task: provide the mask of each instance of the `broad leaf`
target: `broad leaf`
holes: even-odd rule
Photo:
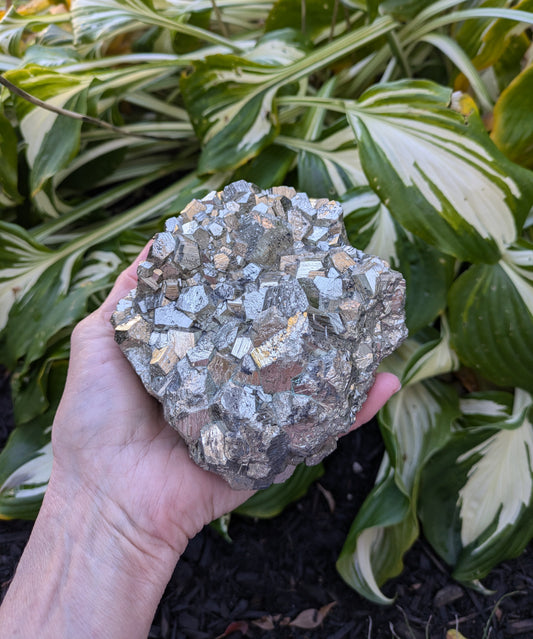
[[[5,447],[0,454],[0,519],[10,519],[15,518],[32,519],[36,517],[49,480],[52,464],[52,449],[50,439],[51,422],[54,415],[48,414],[41,419],[31,424],[17,427],[12,433]]]
[[[533,64],[520,73],[502,93],[494,108],[494,122],[491,136],[497,146],[512,160],[528,168],[533,169]],[[533,181],[533,172],[530,177]]]
[[[19,226],[0,221],[0,330],[5,326],[10,309],[15,300],[19,299],[33,287],[42,274],[57,261],[57,254],[36,242],[31,236]],[[68,273],[71,266],[70,262],[65,265],[66,270],[61,273],[59,279],[63,291],[67,291],[69,278]]]
[[[466,124],[463,116],[450,108],[451,91],[427,81],[404,81],[369,89],[355,106],[347,103],[348,118],[359,141],[361,162],[370,184],[393,215],[405,228],[447,253],[472,262],[496,262],[505,244],[514,241],[528,213],[532,186],[523,172],[506,160],[485,134],[476,113],[471,113]]]
[[[368,183],[362,170],[357,150],[353,142],[353,136],[348,126],[331,134],[319,141],[314,141],[280,135],[276,140],[276,144],[280,144],[298,152],[298,187],[312,197],[327,197],[331,199],[339,199],[353,188]],[[350,208],[343,207],[349,213]]]
[[[449,563],[455,566],[454,575],[458,580],[471,581],[483,578],[496,563],[519,554],[533,536],[533,425],[531,421],[532,399],[528,393],[517,388],[512,411],[502,394],[480,393],[463,401],[462,406],[467,418],[477,424],[456,432],[447,446],[435,455],[424,471],[421,491],[420,512],[426,536],[437,552]]]
[[[438,339],[424,343],[417,350],[410,358],[406,364],[402,380],[402,385],[412,384],[440,375],[447,374],[459,368],[459,359],[455,351],[451,348],[449,327],[445,316],[441,316],[441,334]]]
[[[473,265],[458,278],[450,289],[449,300],[449,315],[452,345],[462,362],[500,386],[517,386],[533,391],[533,353],[531,347],[533,340],[533,285],[530,272],[513,261],[519,259],[520,251],[507,251],[506,260],[494,265]],[[524,248],[525,257],[531,259],[533,251]]]
[[[99,288],[99,282],[94,283],[94,273],[91,280],[83,282],[81,286],[65,291],[61,282],[61,264],[55,264],[46,271],[21,299],[16,301],[11,311],[0,342],[0,356],[3,362],[8,368],[13,369],[18,359],[24,357],[24,368],[43,355],[51,339],[61,330],[72,326],[85,315],[87,298]]]
[[[382,593],[381,586],[386,580],[400,573],[403,567],[402,556],[418,536],[418,523],[412,511],[410,500],[399,488],[394,479],[394,472],[385,456],[376,485],[368,496],[353,522],[336,564],[337,569],[344,580],[361,594],[370,600],[380,604],[390,604],[394,601]]]
[[[355,519],[338,561],[337,566],[344,579],[366,597],[380,603],[392,603],[381,591],[380,587],[386,580],[401,572],[403,555],[418,536],[418,525],[415,513],[421,469],[429,457],[443,446],[450,436],[453,421],[458,415],[457,399],[453,391],[437,381],[432,380],[405,387],[390,400],[378,415],[387,450],[376,486],[369,496]]]
[[[242,505],[237,508],[234,512],[241,515],[245,515],[250,517],[267,518],[275,517],[283,511],[286,506],[304,496],[311,484],[323,475],[324,471],[323,465],[307,466],[304,464],[300,464],[289,479],[281,484],[275,484],[264,490],[257,492]]]

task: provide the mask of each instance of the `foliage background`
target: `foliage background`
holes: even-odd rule
[[[69,335],[74,324],[100,302],[116,276],[169,216],[191,200],[236,179],[248,179],[265,188],[285,182],[316,197],[326,196],[343,202],[350,239],[360,249],[379,255],[404,273],[407,283],[407,320],[411,338],[384,365],[402,378],[403,388],[378,416],[386,451],[375,487],[356,516],[337,565],[343,578],[371,600],[388,603],[379,586],[402,569],[402,556],[423,529],[427,540],[454,569],[455,578],[475,586],[500,559],[519,554],[532,536],[533,379],[533,103],[532,1],[418,1],[238,0],[74,0],[71,6],[35,0],[10,6],[0,20],[0,67],[9,86],[0,94],[0,296],[0,359],[12,372],[16,428],[0,457],[0,517],[34,517],[46,486],[51,464],[50,429],[66,375]],[[270,516],[301,494],[321,469],[303,469],[286,486],[260,493],[241,512]]]

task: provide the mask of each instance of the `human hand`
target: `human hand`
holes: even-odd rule
[[[178,433],[166,424],[160,404],[147,394],[140,381],[114,341],[110,317],[118,301],[136,286],[136,267],[148,254],[148,245],[133,264],[121,274],[108,297],[101,307],[77,326],[72,336],[72,352],[66,388],[58,412],[53,431],[54,461],[54,487],[59,479],[66,486],[76,485],[93,499],[113,507],[125,515],[130,529],[124,535],[135,535],[135,544],[149,552],[154,540],[164,543],[179,556],[189,540],[207,523],[238,506],[253,493],[246,491],[235,491],[221,478],[198,467],[190,459],[185,445]],[[378,375],[366,402],[357,417],[356,425],[360,426],[369,420],[399,387],[397,377],[384,372]]]
[[[49,487],[29,541],[0,612],[0,635],[51,639],[68,636],[136,639],[146,637],[160,597],[187,542],[207,523],[238,506],[253,493],[234,490],[221,478],[194,465],[179,434],[165,423],[160,404],[149,395],[114,340],[110,317],[116,305],[136,284],[136,266],[148,254],[147,246],[133,265],[123,272],[103,305],[78,325],[73,333],[67,382],[52,430],[54,461]],[[355,428],[368,421],[400,386],[395,375],[380,373],[357,417]]]

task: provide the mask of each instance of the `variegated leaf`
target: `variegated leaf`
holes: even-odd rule
[[[409,498],[401,490],[395,482],[394,472],[386,455],[385,455],[375,487],[368,496],[353,522],[336,564],[337,569],[344,580],[366,598],[379,604],[392,604],[394,600],[383,593],[381,587],[386,580],[400,573],[403,567],[403,555],[418,537],[418,523]]]
[[[44,272],[59,260],[57,254],[36,242],[28,233],[19,226],[0,221],[0,329],[4,328],[11,308],[16,299],[20,299],[37,281]],[[72,264],[79,253],[74,253],[65,265],[60,277],[63,292],[68,289]]]
[[[358,152],[355,146],[352,132],[347,126],[340,130],[330,134],[322,140],[314,141],[281,135],[277,137],[276,144],[283,146],[298,152],[298,185],[300,189],[313,197],[328,197],[332,199],[338,199],[356,187],[366,185],[367,181],[360,163]],[[352,204],[343,200],[343,207],[346,213],[350,212]]]
[[[238,167],[255,156],[277,136],[279,122],[275,97],[282,87],[294,86],[317,71],[385,34],[396,25],[390,18],[383,17],[370,24],[353,30],[308,54],[291,32],[274,32],[265,36],[271,44],[269,64],[265,64],[263,55],[258,61],[253,49],[244,56],[228,55],[211,56],[195,63],[193,73],[182,79],[181,86],[185,102],[198,135],[205,143],[199,166],[200,174]],[[256,46],[261,47],[264,41],[260,41]]]
[[[26,143],[26,157],[31,170],[30,185],[33,197],[56,172],[64,168],[77,152],[80,143],[81,121],[36,106],[21,98],[16,97],[16,109],[22,135]],[[21,89],[56,108],[65,109],[85,114],[87,106],[87,91],[92,80],[91,76],[83,77],[72,76],[33,66],[24,69],[6,73],[6,78]]]
[[[53,415],[51,410],[36,419],[31,423],[18,425],[11,434],[5,447],[0,454],[0,519],[20,518],[25,519],[34,519],[38,512],[50,475],[52,463],[52,449],[50,440],[51,426]]]
[[[197,38],[199,42],[207,42],[211,44],[221,45],[229,51],[239,47],[235,43],[213,32],[187,23],[188,12],[178,7],[173,7],[171,3],[161,2],[156,9],[151,2],[140,0],[74,0],[72,10],[72,22],[75,39],[78,43],[85,42],[93,42],[100,46],[104,41],[149,25],[163,28],[172,33],[176,32],[184,35]]]
[[[414,384],[423,380],[440,375],[449,373],[458,369],[460,365],[459,358],[451,346],[449,326],[445,316],[441,316],[441,333],[438,339],[423,344],[407,362],[402,379],[402,385]]]
[[[526,172],[507,161],[486,135],[476,113],[457,113],[450,106],[452,96],[450,90],[427,81],[402,81],[369,89],[355,106],[347,102],[347,115],[359,142],[361,162],[370,184],[394,216],[404,227],[445,252],[459,258],[474,262],[496,262],[506,245],[514,241],[527,215],[533,186]]]
[[[406,322],[410,333],[414,335],[418,331],[431,323],[445,309],[448,290],[453,278],[453,259],[403,229],[392,216],[388,209],[369,187],[361,187],[345,194],[341,199],[345,214],[345,225],[352,244],[368,253],[377,255],[389,262],[393,267],[399,269],[405,277],[407,285],[406,296]]]
[[[518,555],[533,536],[533,427],[531,416],[533,402],[531,395],[516,388],[512,410],[502,394],[480,393],[462,403],[470,422],[473,416],[477,424],[454,434],[448,445],[434,457],[424,472],[422,486],[420,511],[426,535],[438,553],[455,566],[454,575],[458,580],[471,581],[482,578],[500,560]]]
[[[15,132],[8,119],[0,112],[0,206],[9,207],[21,202],[22,198],[18,190],[18,176],[17,137]]]
[[[418,524],[415,511],[421,470],[429,458],[444,445],[451,435],[453,421],[459,415],[457,397],[448,387],[434,380],[430,380],[405,387],[391,399],[378,415],[387,450],[375,487],[366,500],[354,521],[336,566],[344,579],[366,597],[381,603],[393,603],[381,591],[380,586],[388,579],[399,573],[402,567],[402,557],[418,536]]]

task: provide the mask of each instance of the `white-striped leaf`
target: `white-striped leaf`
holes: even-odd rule
[[[519,263],[533,258],[533,252],[527,244],[519,250],[516,244],[514,249],[506,251],[503,260],[493,265],[473,265],[454,282],[449,295],[449,316],[452,339],[452,345],[462,362],[500,386],[517,386],[533,392],[533,352],[531,348],[533,341],[533,285],[531,267]]]
[[[277,110],[273,102],[276,93],[282,85],[291,80],[284,71],[289,61],[303,57],[306,51],[291,39],[285,40],[272,40],[272,58],[268,64],[260,60],[228,55],[213,56],[195,63],[194,70],[189,76],[182,79],[181,85],[186,105],[197,133],[205,144],[199,166],[199,172],[211,172],[239,166],[255,156],[274,139],[279,129]],[[276,57],[276,47],[280,53]],[[249,58],[254,58],[253,52]]]
[[[30,187],[33,196],[44,187],[47,181],[68,164],[79,148],[80,143],[81,121],[36,106],[17,96],[16,101],[16,109],[22,135],[26,143],[26,157],[31,170]],[[82,114],[86,113],[88,88],[92,81],[91,76],[81,77],[57,73],[51,70],[30,65],[27,69],[8,72],[6,76],[11,82],[34,97],[46,102],[54,107],[70,110]]]
[[[0,519],[20,518],[25,519],[34,519],[37,514],[48,483],[52,464],[52,451],[50,439],[51,423],[54,415],[49,412],[30,424],[19,425],[11,434],[5,447],[0,454]]]
[[[467,413],[465,422],[477,424],[456,433],[445,448],[434,457],[424,472],[422,486],[420,511],[426,535],[436,551],[455,567],[454,575],[458,580],[471,581],[484,577],[494,565],[503,560],[518,555],[533,536],[533,425],[531,419],[533,401],[531,395],[520,389],[516,389],[512,408],[502,393],[479,393],[463,402],[463,408]]]
[[[361,166],[357,149],[354,143],[352,131],[347,127],[328,135],[323,139],[316,141],[307,140],[299,137],[278,136],[276,143],[298,152],[297,166],[298,170],[298,187],[312,197],[328,197],[332,199],[342,199],[345,213],[350,212],[350,204],[343,199],[344,195],[356,187],[366,185],[367,181]]]
[[[495,262],[506,245],[514,241],[529,211],[533,185],[529,174],[507,160],[488,138],[476,113],[458,113],[450,107],[452,91],[428,81],[401,81],[368,89],[357,104],[346,103],[347,115],[359,142],[361,162],[370,184],[393,214],[405,228],[450,255],[473,262]]]
[[[45,271],[58,261],[58,257],[56,253],[36,242],[31,236],[19,226],[0,221],[0,330],[4,328],[11,308],[14,302],[22,297],[37,281]],[[77,252],[70,261],[66,263],[60,277],[63,292],[67,291],[70,278],[70,272],[73,260],[77,258]]]
[[[39,13],[31,15],[22,15],[17,12],[12,4],[0,20],[0,51],[11,54],[12,56],[21,57],[25,47],[23,36],[25,32],[40,32],[50,25],[68,22],[70,18],[70,14],[66,12],[54,15],[45,13]]]
[[[352,30],[333,41],[307,54],[292,32],[273,32],[265,37],[271,44],[270,63],[257,62],[252,49],[246,56],[224,55],[211,56],[195,63],[193,73],[182,79],[181,86],[186,106],[198,135],[205,142],[199,165],[199,173],[206,173],[238,167],[256,155],[276,137],[279,125],[275,96],[281,88],[291,85],[296,89],[298,83],[317,71],[385,34],[396,25],[390,18],[383,17],[370,24]],[[275,56],[276,50],[282,52]]]
[[[388,579],[398,574],[403,566],[402,557],[418,536],[418,524],[416,516],[416,504],[421,470],[428,459],[446,443],[451,435],[453,421],[459,415],[456,393],[434,379],[405,387],[390,400],[380,412],[379,419],[387,450],[374,490],[367,498],[353,523],[337,564],[340,573],[347,582],[365,596],[380,603],[393,602],[381,592],[380,587]]]
[[[441,333],[439,338],[421,345],[407,363],[401,380],[403,385],[414,384],[423,380],[440,375],[449,373],[458,369],[460,364],[458,356],[452,348],[450,342],[450,333],[448,323],[444,314],[441,318]]]
[[[392,604],[393,600],[382,592],[381,587],[384,582],[400,573],[403,567],[402,557],[418,536],[418,523],[413,511],[410,499],[404,494],[395,481],[394,472],[390,465],[387,455],[385,455],[376,485],[366,499],[353,522],[336,564],[337,569],[344,580],[366,598],[379,604]]]
[[[222,46],[229,51],[238,47],[233,42],[211,31],[206,30],[187,23],[188,13],[184,10],[163,2],[159,4],[157,10],[151,2],[140,0],[73,0],[72,5],[72,22],[75,40],[78,44],[84,42],[93,42],[100,47],[104,41],[146,26],[153,26],[160,27],[171,33],[179,33],[185,36],[192,36],[200,41]]]

